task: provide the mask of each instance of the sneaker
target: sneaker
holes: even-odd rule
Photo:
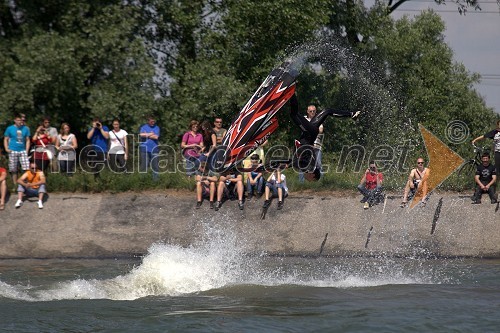
[[[15,204],[15,208],[19,208],[21,207],[23,203],[22,200],[20,200],[18,199]]]
[[[214,202],[212,201],[210,201],[210,209],[214,209]]]
[[[403,201],[402,203],[401,201],[400,207],[402,208],[406,207],[407,203],[408,202]]]
[[[38,207],[39,209],[43,209],[43,204],[41,200],[39,200],[38,203]]]
[[[201,207],[202,203],[201,201],[197,201],[196,205],[196,209],[199,209]]]
[[[481,204],[481,200],[475,200],[471,203],[474,204]]]
[[[238,204],[239,209],[242,210],[244,209],[244,206],[243,201],[240,200]]]
[[[365,202],[364,206],[363,207],[364,209],[368,209],[370,206],[368,202]]]
[[[366,202],[368,198],[367,197],[363,197],[360,201],[360,203],[365,203]]]
[[[497,202],[497,200],[495,199],[491,199],[491,204],[496,204]]]
[[[218,211],[221,205],[221,202],[219,201],[217,201],[214,208],[215,211]]]
[[[283,207],[283,201],[278,201],[277,208],[277,210],[281,210]]]
[[[252,193],[251,195],[250,193],[247,197],[247,201],[251,201],[253,197]]]
[[[268,208],[270,206],[271,202],[270,200],[265,200],[263,206],[263,208]]]

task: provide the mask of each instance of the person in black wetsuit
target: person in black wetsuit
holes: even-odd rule
[[[302,131],[300,138],[295,142],[296,149],[292,161],[292,166],[302,172],[304,172],[305,179],[309,181],[315,181],[320,179],[321,175],[320,169],[316,167],[316,161],[314,147],[314,142],[319,132],[320,125],[325,121],[328,116],[339,117],[349,117],[354,118],[358,116],[360,111],[355,112],[342,110],[326,109],[315,115],[310,121],[301,115],[299,115],[297,96],[295,94],[290,98],[291,108],[291,116],[292,120]]]

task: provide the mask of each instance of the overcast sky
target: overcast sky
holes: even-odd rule
[[[405,15],[412,17],[419,14],[421,10],[431,8],[442,17],[446,25],[445,40],[453,50],[455,60],[464,64],[466,68],[483,76],[481,83],[476,86],[477,92],[484,97],[487,106],[492,108],[500,114],[500,10],[495,0],[478,0],[482,11],[471,9],[464,16],[458,13],[456,4],[452,1],[448,0],[446,5],[438,5],[432,0],[411,0],[404,3],[391,15],[395,20]],[[367,7],[371,7],[375,0],[364,0]]]

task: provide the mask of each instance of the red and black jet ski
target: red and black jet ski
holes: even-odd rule
[[[292,66],[290,62],[284,62],[278,67],[273,69],[243,108],[237,117],[232,123],[223,139],[222,144],[214,153],[211,163],[213,170],[220,172],[224,172],[229,171],[235,167],[258,147],[263,144],[274,131],[278,128],[278,124],[276,114],[295,92],[295,82],[299,72]]]

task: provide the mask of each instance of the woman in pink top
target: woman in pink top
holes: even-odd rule
[[[181,144],[181,147],[183,151],[183,155],[186,159],[186,173],[189,177],[194,175],[199,166],[201,153],[204,147],[202,134],[198,132],[199,122],[195,120],[191,120],[189,125],[189,129],[183,136]]]

